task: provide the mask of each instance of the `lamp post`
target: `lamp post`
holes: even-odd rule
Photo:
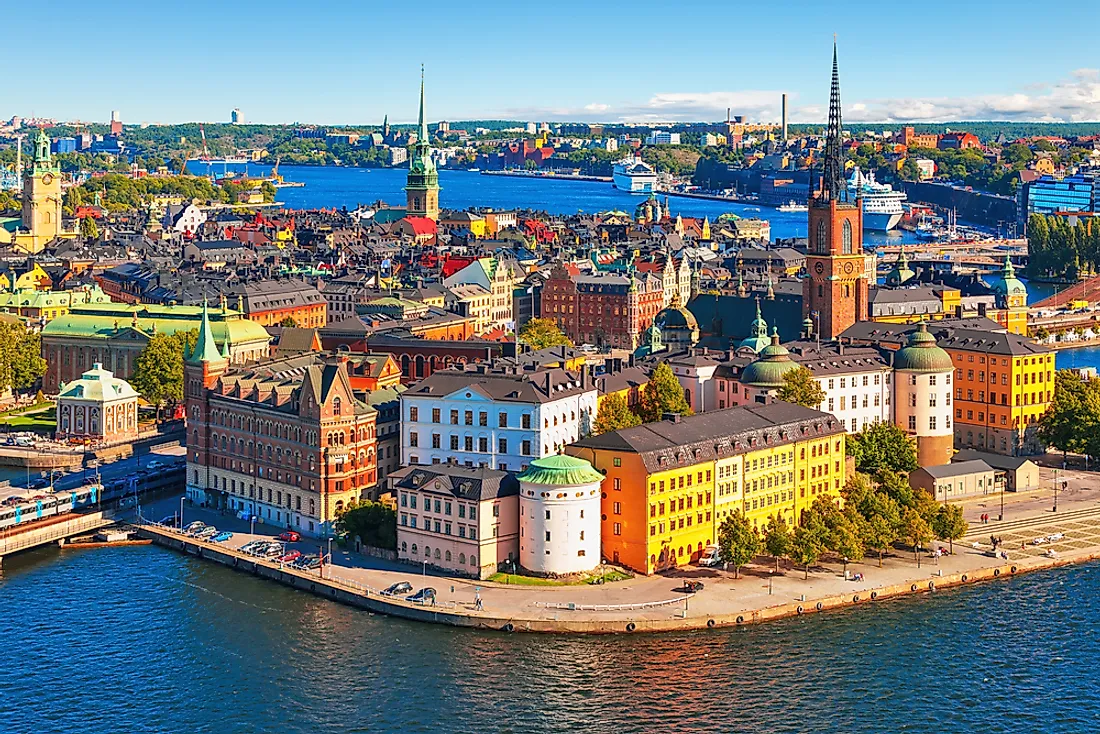
[[[185,496],[181,496],[180,501],[180,508],[178,529],[182,532],[183,526],[183,516]]]
[[[1053,512],[1057,513],[1058,493],[1058,486],[1057,469],[1056,467],[1053,483],[1053,493],[1054,497],[1053,506]]]
[[[1000,510],[998,518],[999,521],[1003,521],[1004,507],[1004,497],[1006,480],[1002,479],[1001,483],[1000,502]]]

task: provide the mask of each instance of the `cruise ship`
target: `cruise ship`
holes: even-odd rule
[[[613,186],[617,189],[630,193],[643,194],[650,194],[656,192],[657,175],[655,169],[646,163],[640,157],[632,156],[615,163],[613,174]]]
[[[863,174],[857,166],[853,171],[848,183],[848,191],[851,198],[862,198],[863,224],[864,229],[874,231],[888,231],[896,227],[904,213],[902,204],[907,198],[904,192],[894,191],[889,184],[877,183],[873,173]]]

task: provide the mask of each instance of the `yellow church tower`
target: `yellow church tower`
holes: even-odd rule
[[[31,168],[24,173],[22,204],[22,231],[16,235],[12,249],[29,254],[35,254],[43,250],[46,244],[62,234],[62,196],[60,167],[52,161],[50,150],[50,140],[41,127],[35,141],[35,152]]]

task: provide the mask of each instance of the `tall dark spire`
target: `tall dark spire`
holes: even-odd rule
[[[842,145],[842,123],[840,93],[836,42],[834,37],[832,73],[828,125],[824,158],[824,167],[822,187],[823,199],[841,201],[847,201],[847,188],[844,176]]]

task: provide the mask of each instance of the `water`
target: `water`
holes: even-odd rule
[[[557,215],[621,210],[631,214],[644,197],[619,191],[608,182],[577,181],[488,175],[443,169],[440,173],[441,202],[444,207],[462,209],[477,206],[502,209],[535,208]],[[325,166],[280,166],[280,173],[289,181],[305,182],[305,187],[279,189],[277,199],[291,208],[351,208],[381,200],[395,206],[404,206],[406,170],[402,168],[368,169]],[[762,218],[770,221],[772,239],[807,236],[807,214],[725,202],[670,196],[671,213],[689,217],[709,217],[713,224],[720,214],[731,212],[747,218]],[[188,164],[190,173],[200,174],[247,170],[253,175],[267,175],[270,166],[250,165],[209,166],[193,160]],[[899,230],[889,233],[865,232],[867,244],[915,242],[913,234]]]
[[[195,733],[462,732],[945,732],[987,734],[1006,732],[1080,733],[1100,728],[1100,688],[1093,684],[1100,665],[1099,610],[1087,602],[1100,593],[1100,565],[1087,565],[751,628],[688,634],[588,637],[479,633],[373,616],[153,546],[75,551],[45,550],[7,560],[0,585],[7,653],[0,658],[0,731],[12,734],[75,731]]]

